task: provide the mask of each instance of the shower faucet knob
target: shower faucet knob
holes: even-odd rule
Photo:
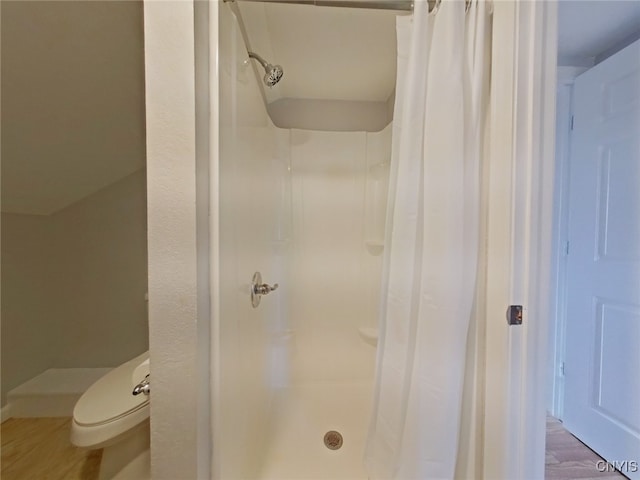
[[[265,295],[277,289],[279,285],[277,283],[272,286],[265,284],[255,285],[254,288],[254,292],[257,294],[261,295]]]
[[[280,286],[277,283],[272,286],[262,282],[262,278],[260,272],[255,272],[252,279],[251,292],[251,302],[253,307],[256,308],[260,303],[261,296],[268,294],[276,289]]]

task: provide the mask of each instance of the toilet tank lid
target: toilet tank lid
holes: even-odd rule
[[[136,396],[132,395],[132,376],[137,367],[149,359],[149,353],[145,352],[111,371],[91,385],[78,401],[75,406],[73,416],[76,423],[86,426],[100,424],[116,420],[146,406],[149,402],[149,396],[142,394]]]

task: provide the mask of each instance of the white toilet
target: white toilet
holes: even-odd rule
[[[149,373],[149,353],[146,352],[112,370],[89,387],[75,405],[71,431],[71,442],[76,446],[94,449],[103,448],[102,460],[100,467],[100,480],[150,480],[150,459],[149,450],[150,444],[149,421],[150,406],[149,401],[150,395],[142,393],[136,395],[132,394],[134,387],[146,378]]]

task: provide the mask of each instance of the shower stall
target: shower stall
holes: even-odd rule
[[[150,344],[153,384],[151,464],[154,478],[273,479],[367,479],[370,475],[363,460],[371,424],[379,337],[378,322],[386,241],[387,190],[394,180],[390,166],[395,125],[389,103],[369,109],[343,98],[330,106],[316,99],[295,105],[295,98],[277,99],[277,91],[295,76],[298,60],[283,58],[264,46],[266,10],[276,4],[238,1],[232,2],[145,2],[145,28],[149,202],[149,273]],[[495,2],[493,15],[492,88],[502,93],[493,97],[488,162],[482,177],[492,185],[483,201],[487,220],[483,267],[486,294],[475,299],[486,320],[472,331],[472,355],[465,382],[471,387],[464,404],[456,469],[468,478],[522,478],[539,473],[544,457],[544,375],[538,375],[534,359],[544,357],[544,329],[531,329],[528,319],[541,315],[545,273],[536,255],[543,255],[546,242],[550,151],[548,124],[553,126],[554,61],[544,48],[554,51],[554,11],[544,2]],[[395,31],[395,16],[410,14],[411,2],[345,2],[309,1],[277,5],[282,9],[331,9],[326,35],[314,39],[315,52],[321,56],[323,40],[351,42],[346,26],[338,36],[335,24],[355,22],[368,12]],[[321,85],[327,75],[348,80],[349,61],[333,69],[306,70],[306,78]],[[526,304],[523,326],[515,328],[505,322],[505,308],[511,303]],[[295,34],[299,57],[317,61]],[[543,86],[527,83],[529,78],[545,78]],[[360,112],[344,114],[347,102]],[[354,9],[364,4],[381,9]]]
[[[386,187],[391,150],[391,124],[379,131],[325,131],[276,127],[269,117],[261,89],[286,84],[289,65],[273,66],[245,43],[255,32],[243,32],[245,21],[247,25],[266,9],[261,3],[247,6],[228,2],[219,7],[220,151],[220,270],[226,281],[221,283],[218,335],[221,340],[214,361],[219,402],[213,401],[218,426],[213,437],[215,478],[294,479],[366,479],[363,457],[373,391],[377,314],[383,245]],[[278,284],[254,306],[250,298],[252,276],[258,271],[266,285]],[[267,73],[256,75],[248,58],[255,58]],[[306,16],[308,6],[282,5]],[[386,18],[394,27],[393,11]],[[269,61],[281,61],[264,54]]]

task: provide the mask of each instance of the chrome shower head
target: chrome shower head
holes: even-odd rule
[[[264,76],[263,80],[267,86],[272,87],[279,82],[283,75],[283,68],[279,65],[268,65],[265,70],[266,70],[265,76]]]
[[[257,54],[253,52],[248,52],[249,57],[257,60],[262,66],[265,70],[265,75],[263,79],[264,83],[271,88],[279,82],[283,75],[283,68],[279,65],[272,65],[265,61],[262,57]]]

